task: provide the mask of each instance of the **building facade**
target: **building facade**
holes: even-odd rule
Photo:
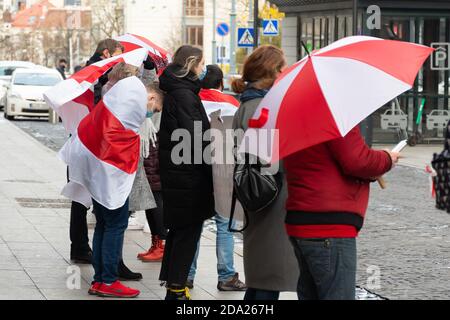
[[[283,47],[290,63],[301,59],[305,54],[301,41],[311,50],[323,47],[334,41],[349,35],[366,35],[389,39],[419,43],[429,46],[433,43],[450,43],[450,0],[386,0],[382,1],[372,0],[353,0],[349,1],[335,0],[273,0],[286,15],[283,25]],[[450,117],[450,106],[449,70],[436,70],[430,65],[432,59],[428,59],[419,73],[414,88],[401,96],[398,100],[399,104],[389,103],[371,116],[362,127],[369,141],[378,142],[394,142],[407,136],[411,143],[422,142],[442,142],[445,126]],[[423,116],[418,111],[423,103]]]
[[[124,26],[125,32],[139,34],[172,51],[182,44],[189,44],[203,47],[206,63],[213,63],[213,40],[217,24],[224,22],[230,25],[231,0],[224,0],[220,1],[210,0],[167,0],[162,2],[155,0],[125,0],[124,5]],[[230,55],[230,34],[222,37],[216,34],[215,37],[219,62],[229,63]],[[213,3],[216,2],[216,17],[214,25],[214,10]],[[242,12],[244,9],[238,7],[238,11]]]

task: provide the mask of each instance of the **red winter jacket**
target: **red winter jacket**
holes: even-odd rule
[[[286,222],[288,233],[292,236],[297,236],[306,229],[309,237],[321,235],[325,229],[325,235],[338,237],[343,233],[335,230],[347,230],[342,234],[348,234],[348,226],[354,226],[358,232],[361,229],[368,204],[369,190],[369,183],[391,169],[392,163],[390,156],[387,152],[372,150],[365,143],[357,126],[344,137],[320,144],[298,152],[286,158],[284,162],[288,187],[288,197],[286,205],[287,213]],[[299,228],[303,228],[300,233]]]

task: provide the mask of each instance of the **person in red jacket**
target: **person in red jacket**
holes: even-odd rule
[[[311,147],[288,156],[284,162],[288,187],[286,229],[293,245],[300,269],[300,275],[298,285],[298,297],[302,300],[320,299],[347,300],[355,300],[356,268],[356,238],[363,225],[365,214],[368,206],[369,184],[390,170],[398,160],[399,153],[372,150],[365,144],[358,127],[354,127],[346,136]]]

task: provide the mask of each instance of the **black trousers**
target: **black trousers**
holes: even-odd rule
[[[203,221],[183,228],[175,229],[170,229],[167,235],[163,260],[159,279],[166,282],[169,286],[173,285],[184,286],[187,280],[188,274],[197,249],[197,244],[200,238],[203,227]]]
[[[70,229],[71,251],[71,255],[82,255],[86,253],[91,250],[89,246],[88,230],[87,221],[87,208],[83,205],[72,200],[70,220]]]
[[[163,219],[163,206],[162,193],[159,191],[154,191],[153,194],[157,207],[153,209],[149,209],[145,211],[147,220],[148,221],[152,236],[159,236],[162,240],[166,239],[167,235],[167,231],[164,226]]]

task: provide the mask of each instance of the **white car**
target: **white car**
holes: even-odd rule
[[[13,120],[15,116],[31,116],[44,117],[48,116],[49,108],[43,97],[43,93],[58,83],[63,80],[61,75],[57,70],[37,67],[32,69],[18,69],[13,73],[10,85],[7,94],[7,100],[4,112],[4,116],[9,120]]]
[[[6,93],[11,80],[12,74],[17,68],[34,68],[37,66],[31,62],[19,61],[0,61],[0,107],[4,107],[6,103]]]
[[[430,112],[427,117],[426,121],[427,129],[431,130],[434,129],[445,129],[449,120],[450,120],[450,113],[448,110],[436,109]]]

